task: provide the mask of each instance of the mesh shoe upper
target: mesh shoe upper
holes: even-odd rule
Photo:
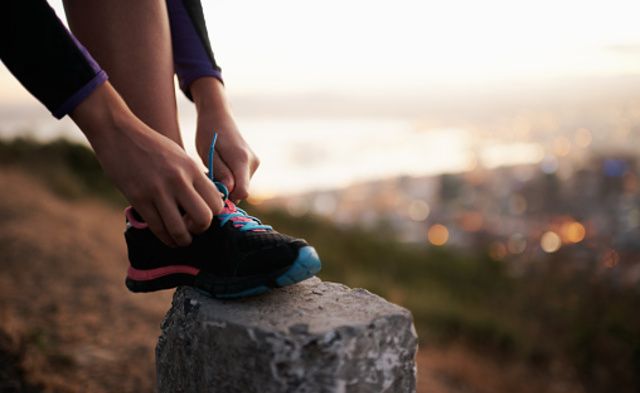
[[[202,234],[194,235],[190,246],[173,248],[164,244],[147,228],[139,228],[129,225],[125,233],[129,257],[132,267],[144,270],[173,265],[187,265],[219,275],[232,277],[265,274],[291,265],[297,256],[299,249],[307,245],[306,241],[285,235],[271,229],[256,231],[241,231],[236,228],[233,221],[229,221],[220,227],[221,220],[215,216],[210,228]]]

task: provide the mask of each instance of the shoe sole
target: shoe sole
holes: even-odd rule
[[[128,289],[134,292],[151,292],[183,285],[190,285],[204,290],[215,298],[229,299],[256,296],[275,288],[288,286],[302,281],[312,277],[321,270],[321,262],[315,249],[309,245],[298,249],[298,256],[290,266],[269,275],[246,277],[217,277],[207,272],[203,272],[191,266],[177,265],[148,270],[141,270],[130,268],[125,282]]]

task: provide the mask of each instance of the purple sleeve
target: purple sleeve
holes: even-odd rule
[[[70,113],[86,98],[99,86],[109,78],[106,73],[97,63],[82,44],[67,30],[67,32],[83,56],[86,62],[95,73],[95,76],[91,79],[83,86],[66,99],[52,114],[59,119]]]
[[[99,86],[107,80],[107,76],[86,50],[65,27],[45,0],[20,0],[3,3],[0,19],[0,58],[6,66],[27,90],[48,108],[56,118],[61,118],[73,111],[77,105]]]
[[[171,31],[175,71],[178,77],[180,88],[190,100],[191,96],[189,89],[192,82],[201,77],[209,76],[214,77],[222,81],[221,70],[215,61],[209,41],[201,5],[199,0],[167,0],[167,5]]]

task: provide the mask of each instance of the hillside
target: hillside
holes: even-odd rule
[[[639,296],[636,290],[620,289],[596,276],[568,274],[557,267],[561,260],[543,266],[524,277],[511,277],[504,266],[483,255],[463,255],[453,250],[432,250],[395,243],[370,229],[342,228],[313,216],[293,218],[279,211],[265,211],[249,206],[253,212],[282,231],[304,237],[317,247],[325,265],[320,277],[370,289],[413,310],[421,340],[419,366],[421,391],[448,393],[463,392],[632,392],[639,385],[640,323],[634,309]],[[0,274],[0,392],[110,392],[152,392],[154,387],[153,350],[163,314],[168,308],[172,291],[145,295],[131,295],[122,284],[127,264],[123,240],[122,199],[102,174],[88,149],[63,142],[41,145],[27,141],[0,144]]]

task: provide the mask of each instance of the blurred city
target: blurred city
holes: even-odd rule
[[[379,228],[400,241],[458,248],[470,252],[487,249],[494,260],[507,260],[514,274],[523,274],[527,268],[527,263],[561,251],[568,265],[575,269],[599,267],[604,271],[616,267],[609,274],[622,285],[636,285],[640,279],[640,204],[638,155],[637,148],[640,136],[640,102],[636,98],[613,108],[602,105],[581,113],[547,112],[518,115],[493,128],[496,134],[512,142],[484,143],[489,146],[482,155],[474,156],[465,171],[431,176],[399,176],[373,181],[356,183],[344,188],[290,195],[267,199],[253,198],[252,202],[271,207],[284,206],[290,214],[299,216],[309,212],[324,216],[340,224]],[[520,159],[535,161],[528,164],[488,167],[496,161],[521,153]],[[492,125],[476,124],[478,129],[491,129]]]

